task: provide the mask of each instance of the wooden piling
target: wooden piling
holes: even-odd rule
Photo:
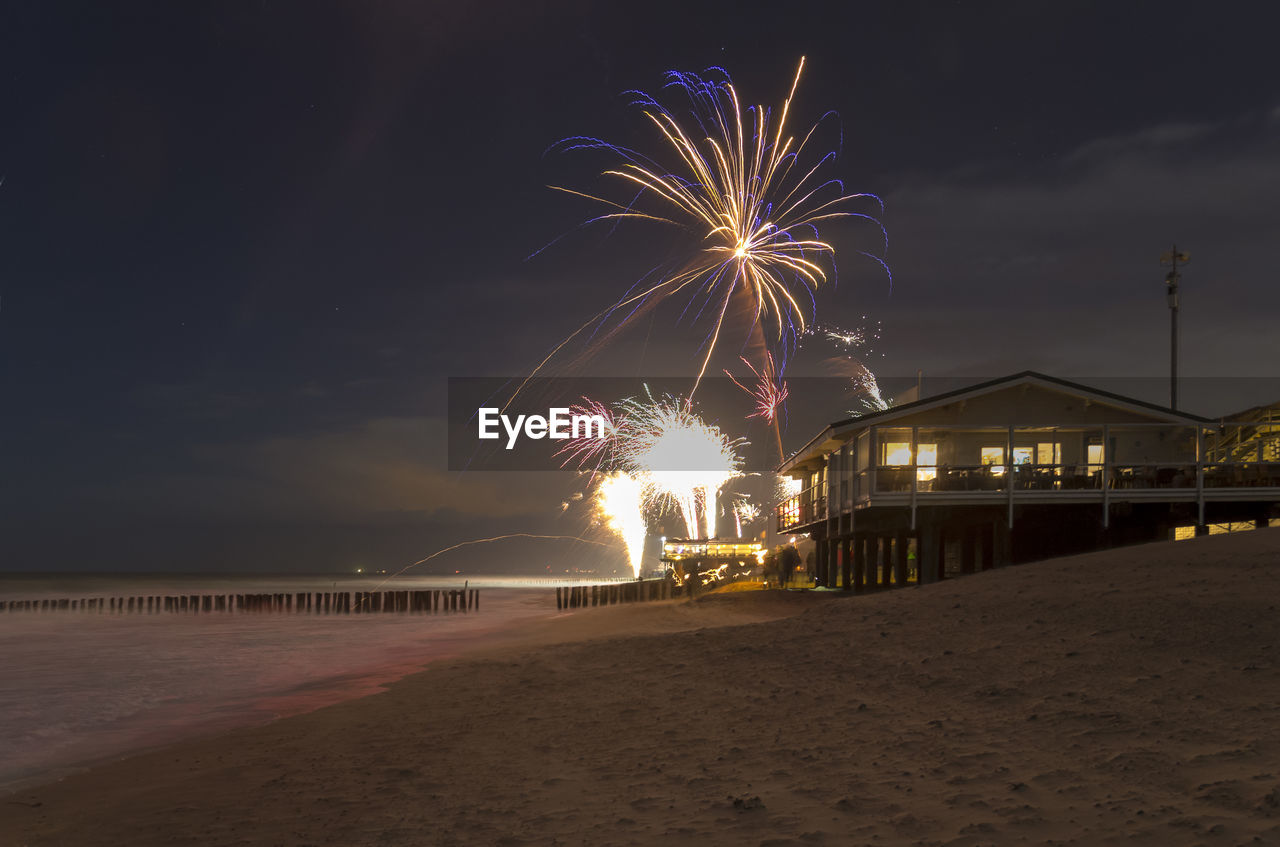
[[[141,595],[0,600],[0,614],[69,612],[130,615],[226,613],[235,614],[260,613],[338,614],[379,612],[384,614],[463,613],[479,611],[479,590],[469,588],[354,592],[289,592],[246,594],[215,594]],[[607,586],[556,587],[557,609],[577,608],[588,605],[604,605],[607,601]]]

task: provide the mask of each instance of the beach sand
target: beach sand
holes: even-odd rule
[[[213,845],[646,844],[1107,845],[1280,844],[1280,530],[1115,550],[998,570],[933,585],[868,595],[742,593],[681,602],[580,611],[524,628],[486,653],[442,661],[371,696],[255,727],[101,764],[56,783],[0,798],[0,845]]]

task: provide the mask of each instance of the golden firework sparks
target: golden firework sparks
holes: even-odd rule
[[[800,137],[790,134],[787,123],[804,65],[803,57],[777,114],[761,105],[744,109],[736,89],[723,69],[711,68],[706,76],[669,71],[666,86],[687,94],[696,131],[685,128],[674,111],[643,92],[630,92],[663,143],[652,157],[597,138],[576,136],[555,145],[562,150],[593,149],[610,151],[623,161],[602,174],[629,189],[626,203],[559,185],[551,188],[604,204],[609,210],[587,222],[639,220],[676,226],[690,233],[699,246],[684,264],[660,276],[656,283],[637,284],[611,306],[593,317],[558,345],[535,367],[534,374],[576,337],[593,326],[592,336],[608,323],[623,324],[645,306],[682,294],[689,298],[684,310],[711,316],[694,390],[705,374],[735,300],[745,303],[749,319],[745,339],[758,329],[782,371],[813,306],[813,292],[834,274],[835,249],[819,235],[819,225],[840,218],[862,218],[877,227],[887,251],[887,236],[877,217],[847,208],[855,200],[871,200],[883,211],[883,204],[872,194],[847,194],[841,181],[822,177],[823,168],[836,157],[832,151],[813,162],[807,151],[821,120]],[[881,255],[859,251],[888,271]]]

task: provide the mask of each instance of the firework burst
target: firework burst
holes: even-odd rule
[[[698,537],[705,526],[705,537],[716,536],[717,494],[723,485],[740,474],[740,460],[736,449],[744,443],[741,439],[730,439],[717,427],[707,423],[693,411],[689,401],[670,397],[654,398],[647,396],[644,400],[628,399],[620,404],[626,426],[617,448],[619,459],[625,468],[645,480],[648,504],[659,509],[672,509],[682,516],[690,537]],[[704,519],[700,524],[698,519],[699,505]]]
[[[734,384],[751,396],[755,405],[755,411],[746,417],[758,417],[770,424],[776,424],[778,414],[789,395],[787,384],[778,371],[771,354],[766,354],[764,366],[758,370],[744,356],[740,359],[756,379],[753,388],[740,383],[727,368],[724,372]]]
[[[754,400],[755,410],[746,418],[759,417],[774,430],[780,462],[784,457],[781,436],[781,425],[778,419],[779,409],[785,409],[784,405],[789,395],[789,389],[774,361],[772,354],[766,352],[763,368],[757,369],[746,357],[739,357],[755,378],[755,385],[750,387],[739,382],[727,368],[724,372],[734,384],[747,393]]]
[[[821,121],[797,137],[788,128],[791,106],[804,66],[802,58],[788,94],[776,112],[763,106],[744,107],[726,72],[713,67],[705,75],[669,71],[665,87],[684,94],[693,124],[683,124],[675,111],[644,92],[630,92],[662,143],[651,156],[592,137],[571,137],[553,146],[562,150],[594,149],[608,151],[621,161],[602,174],[625,190],[620,201],[560,186],[551,187],[603,204],[609,210],[585,223],[639,220],[679,227],[694,239],[699,247],[682,265],[658,274],[656,282],[636,283],[623,297],[571,334],[538,365],[540,369],[575,337],[593,326],[592,336],[611,323],[615,329],[655,303],[677,297],[685,298],[684,314],[710,317],[694,391],[704,376],[730,315],[738,311],[749,316],[743,341],[762,340],[782,370],[814,308],[813,292],[835,275],[835,249],[819,235],[819,225],[839,219],[861,218],[876,226],[887,251],[886,231],[875,216],[848,208],[857,201],[869,201],[883,212],[883,203],[872,194],[847,194],[841,181],[823,177],[823,170],[837,155],[833,152],[814,158],[808,148]],[[860,250],[887,271],[882,256]]]
[[[814,325],[805,334],[806,338],[816,338],[836,348],[841,355],[827,360],[828,369],[849,380],[849,392],[858,399],[861,410],[850,410],[849,414],[856,416],[872,411],[882,411],[890,408],[889,404],[882,396],[876,375],[865,362],[865,358],[874,354],[873,344],[881,339],[881,327],[878,321],[873,324],[862,324],[852,329],[829,325]]]
[[[606,439],[610,444],[595,451],[567,450],[565,461],[601,475],[594,497],[597,511],[627,544],[629,552],[640,549],[628,541],[644,523],[644,513],[674,513],[680,516],[689,537],[715,537],[719,489],[742,473],[738,449],[746,443],[741,439],[732,439],[697,415],[687,398],[656,397],[646,394],[644,398],[630,398],[615,405],[608,418],[614,424]],[[586,399],[583,408],[604,409],[602,404]]]
[[[736,537],[743,538],[743,527],[748,526],[757,521],[761,515],[761,510],[759,506],[753,503],[746,497],[742,496],[733,501],[732,509],[735,521]]]
[[[583,398],[582,402],[569,407],[570,416],[598,417],[605,422],[605,437],[601,438],[590,432],[584,432],[581,436],[568,439],[555,455],[563,457],[562,468],[572,463],[582,470],[589,471],[594,479],[594,475],[602,468],[611,464],[614,450],[619,443],[619,422],[615,419],[614,412],[609,406],[589,398]]]
[[[866,323],[867,318],[864,314],[862,323],[851,329],[828,324],[813,325],[806,334],[812,336],[819,336],[848,355],[855,355],[866,357],[874,354],[874,345],[881,340],[881,322]]]

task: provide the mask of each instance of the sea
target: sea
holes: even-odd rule
[[[0,613],[0,793],[47,781],[94,762],[204,734],[260,723],[379,691],[381,686],[484,641],[522,621],[556,615],[555,586],[583,583],[569,579],[467,576],[466,586],[479,590],[479,610],[465,613],[320,615],[300,613],[199,613],[119,614],[73,611]],[[465,586],[462,577],[370,576],[53,576],[0,575],[0,601],[194,594],[245,594],[341,591],[457,589]]]

